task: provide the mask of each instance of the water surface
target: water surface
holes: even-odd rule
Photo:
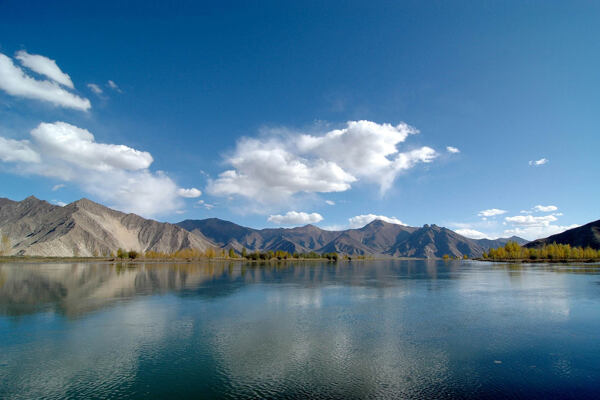
[[[338,264],[315,262],[265,265],[235,263],[118,265],[104,264],[0,264],[0,398],[411,398],[599,398],[600,386],[600,267],[591,265],[539,265],[521,266],[459,261],[376,261]]]

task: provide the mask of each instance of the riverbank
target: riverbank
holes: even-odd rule
[[[353,257],[349,258],[340,258],[337,260],[332,260],[325,258],[295,258],[279,259],[275,258],[271,259],[254,259],[218,257],[208,258],[134,258],[136,259],[109,257],[56,257],[34,256],[0,256],[0,263],[109,263],[113,264],[117,263],[126,264],[171,263],[222,262],[264,263],[299,262],[313,261],[322,262],[355,262],[385,260],[424,260],[423,258],[393,257],[366,257],[362,256],[358,258]]]
[[[475,258],[471,260],[478,261],[490,262],[501,263],[525,263],[529,264],[542,263],[599,263],[600,259],[517,259],[507,258],[501,259],[479,258]]]

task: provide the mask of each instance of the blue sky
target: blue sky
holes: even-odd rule
[[[260,2],[179,3],[176,7],[145,1],[96,3],[3,1],[0,12],[0,196],[19,200],[31,195],[61,204],[86,197],[112,207],[164,221],[217,217],[254,227],[302,225],[311,222],[328,229],[362,225],[377,216],[415,226],[434,222],[473,237],[519,235],[531,240],[600,218],[597,153],[600,94],[600,5],[592,2]]]

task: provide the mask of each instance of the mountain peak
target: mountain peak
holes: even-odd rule
[[[72,203],[71,203],[79,208],[86,209],[99,207],[102,208],[108,208],[87,198],[82,198],[78,200],[77,200]]]

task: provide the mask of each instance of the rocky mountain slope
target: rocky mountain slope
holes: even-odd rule
[[[60,256],[83,256],[106,255],[121,248],[143,252],[149,250],[165,252],[172,252],[186,248],[194,248],[203,250],[213,244],[200,234],[194,234],[175,225],[146,219],[134,214],[126,214],[106,207],[86,199],[82,199],[62,207],[38,199],[33,196],[19,202],[0,198],[0,232],[9,236],[11,249],[8,254],[19,255]]]
[[[534,248],[541,247],[545,244],[551,244],[555,242],[559,244],[567,244],[578,247],[591,247],[595,249],[600,249],[600,219],[582,226],[568,230],[564,232],[550,236],[546,238],[536,240],[528,243],[526,247]]]

